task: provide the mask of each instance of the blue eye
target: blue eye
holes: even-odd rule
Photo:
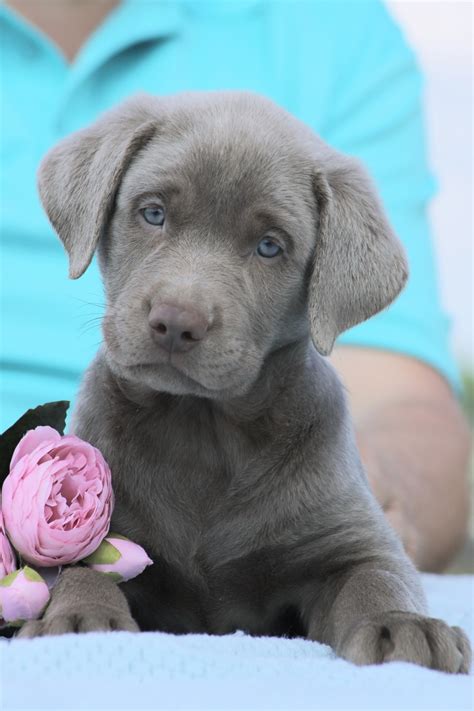
[[[283,252],[282,248],[270,237],[264,237],[259,243],[257,247],[257,252],[261,257],[268,258],[273,258],[277,256]]]
[[[152,225],[157,226],[163,226],[165,219],[165,212],[163,208],[159,206],[151,206],[141,210],[143,216],[146,222]]]

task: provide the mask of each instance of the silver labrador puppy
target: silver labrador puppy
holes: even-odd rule
[[[97,249],[106,292],[107,308],[103,324],[104,343],[84,380],[72,429],[101,450],[112,468],[116,500],[112,529],[143,545],[156,564],[119,589],[108,577],[85,568],[67,569],[42,620],[25,625],[20,636],[114,629],[225,634],[240,628],[253,635],[300,635],[329,644],[340,655],[360,665],[400,659],[451,672],[467,672],[470,662],[469,642],[460,629],[428,617],[419,578],[370,491],[359,459],[342,386],[327,359],[337,334],[386,307],[402,289],[407,275],[405,256],[387,221],[373,188],[359,164],[327,147],[309,128],[267,100],[244,92],[178,95],[170,98],[136,97],[101,118],[96,124],[63,140],[44,160],[39,175],[40,192],[47,214],[69,253],[71,278],[82,276]]]

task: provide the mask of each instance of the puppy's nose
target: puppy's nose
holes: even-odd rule
[[[192,307],[163,303],[152,306],[148,318],[153,337],[156,343],[169,352],[186,352],[198,344],[205,336],[210,324],[204,315]]]

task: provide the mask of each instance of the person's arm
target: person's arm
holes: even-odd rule
[[[377,350],[339,346],[333,353],[332,360],[346,386],[355,423],[358,443],[370,483],[390,522],[400,535],[407,551],[419,568],[433,571],[442,570],[465,539],[469,512],[468,467],[470,444],[469,432],[462,413],[453,394],[444,379],[430,367],[412,358]]]

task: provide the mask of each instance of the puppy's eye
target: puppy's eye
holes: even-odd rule
[[[140,211],[142,214],[146,222],[152,225],[157,226],[163,226],[165,219],[165,212],[162,207],[157,205],[153,205],[145,208]]]
[[[256,250],[258,255],[268,259],[273,258],[277,256],[283,252],[283,250],[277,242],[270,237],[264,237],[259,243]]]

